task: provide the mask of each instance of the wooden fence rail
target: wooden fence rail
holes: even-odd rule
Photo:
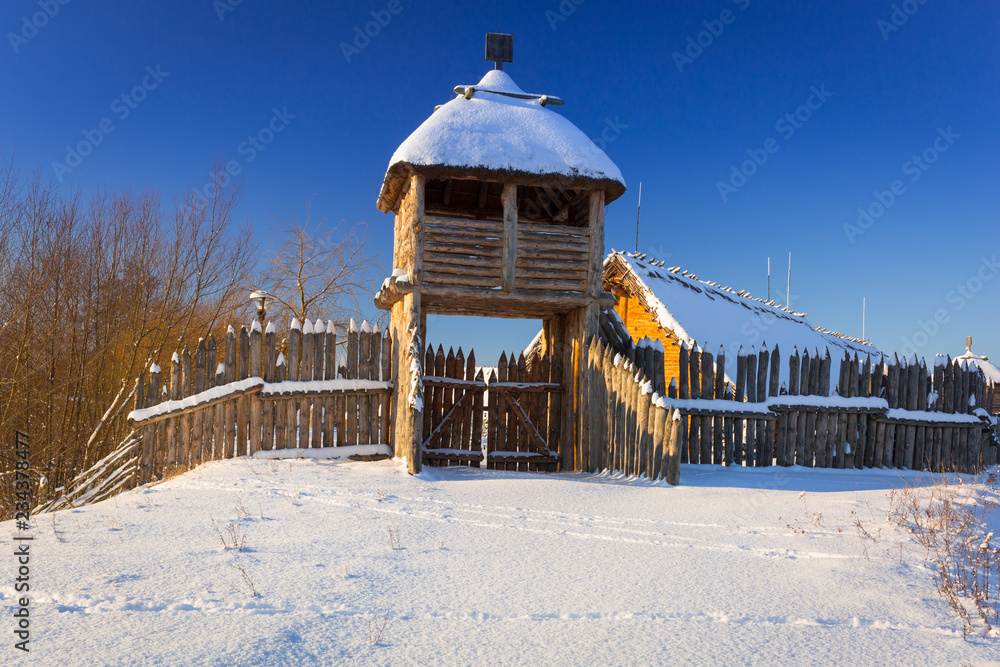
[[[237,333],[231,326],[221,347],[213,337],[200,341],[195,351],[186,350],[173,354],[167,381],[161,385],[161,368],[155,364],[136,380],[135,409],[128,418],[141,432],[142,444],[134,483],[143,483],[197,466],[204,461],[229,458],[265,450],[354,446],[358,455],[392,454],[389,446],[392,340],[365,321],[359,331],[352,320],[349,332],[340,340],[333,324],[306,320],[304,327],[294,320],[281,353],[273,325],[263,331],[257,322]]]

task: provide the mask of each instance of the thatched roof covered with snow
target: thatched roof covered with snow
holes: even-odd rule
[[[640,254],[613,252],[605,258],[604,271],[605,289],[610,289],[614,283],[624,284],[660,326],[677,340],[690,346],[696,344],[714,354],[720,346],[726,351],[726,374],[735,378],[737,352],[741,349],[746,353],[766,347],[772,350],[776,344],[780,348],[783,367],[792,351],[797,349],[799,353],[829,350],[833,361],[834,379],[845,351],[863,358],[870,354],[875,362],[883,354],[869,343],[812,325],[805,318],[805,314],[784,307],[773,301],[765,301],[709,281],[704,281],[678,267],[669,267],[644,253]]]
[[[493,69],[477,85],[462,87],[475,89],[471,94],[459,95],[440,107],[403,142],[390,159],[377,204],[384,213],[394,210],[407,178],[415,172],[434,178],[461,176],[486,181],[515,181],[529,185],[547,185],[575,189],[603,189],[608,203],[625,193],[625,183],[619,168],[575,125],[543,103],[542,96],[524,93],[507,74]]]

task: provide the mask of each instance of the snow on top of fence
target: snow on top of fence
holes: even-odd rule
[[[313,333],[313,325],[310,319],[306,318],[304,322],[302,327],[302,331],[303,335],[308,335]]]
[[[982,419],[978,416],[969,414],[905,410],[900,408],[887,409],[885,416],[890,419],[945,423],[968,423],[977,424],[982,423]]]
[[[361,332],[370,333],[371,329],[368,321],[365,319],[362,323],[361,328]]]
[[[358,330],[357,324],[354,318],[350,318],[349,322],[349,326],[348,328],[349,332],[357,332]]]
[[[276,333],[276,329],[274,325],[273,321],[269,321],[266,328],[264,333],[267,334],[271,334]]]
[[[251,455],[253,459],[306,459],[339,460],[347,459],[353,456],[392,456],[393,452],[390,446],[386,444],[365,444],[361,445],[345,445],[334,447],[310,448],[291,448],[272,450],[258,450]]]
[[[157,374],[161,372],[161,369],[159,365],[155,362],[154,362],[150,365],[149,370],[150,373],[155,373]]]
[[[327,321],[326,328],[326,334],[332,334],[336,333],[335,325],[332,319]]]
[[[185,398],[165,401],[151,407],[134,410],[128,414],[127,419],[136,422],[140,422],[178,410],[195,407],[219,398],[223,398],[229,395],[239,393],[265,384],[262,378],[256,377],[251,377],[246,379],[211,388]]]
[[[251,322],[250,331],[252,332],[256,331],[261,333],[262,329],[260,322],[258,320],[254,320]]]
[[[235,335],[235,330],[233,326],[231,325],[229,325],[227,329],[227,334]]]
[[[297,317],[293,317],[291,321],[289,326],[290,330],[301,330],[302,326],[300,322]]]
[[[388,389],[392,389],[392,383],[388,381],[337,378],[339,379],[331,380],[287,381],[263,384],[260,396],[279,396],[285,394],[303,392],[317,392],[358,391]]]
[[[276,361],[276,366],[284,366],[286,363],[285,357],[283,353],[279,352]]]
[[[219,362],[216,368],[216,375],[221,375],[225,373],[225,370],[226,366],[224,362]]]
[[[172,363],[179,363],[180,359],[179,355],[176,351],[172,354],[171,359]]]

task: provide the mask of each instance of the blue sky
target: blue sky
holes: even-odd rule
[[[767,257],[772,260],[772,296],[784,296],[788,252],[792,252],[792,304],[818,325],[860,337],[862,298],[867,298],[867,336],[883,350],[962,353],[965,335],[974,335],[978,351],[1000,358],[1000,252],[998,167],[1000,102],[1000,5],[991,0],[966,2],[850,0],[825,3],[738,1],[619,3],[589,1],[423,3],[415,0],[281,3],[271,0],[178,0],[170,2],[7,0],[0,7],[0,87],[0,153],[26,171],[38,168],[56,177],[53,162],[66,163],[67,147],[100,135],[101,143],[62,179],[87,193],[102,185],[159,189],[167,199],[205,184],[215,159],[236,160],[247,180],[240,216],[250,218],[266,244],[276,216],[313,202],[313,215],[335,225],[368,224],[370,248],[389,270],[393,222],[374,207],[389,155],[460,84],[476,83],[491,65],[483,60],[484,33],[498,30],[515,34],[514,63],[504,68],[523,89],[554,94],[567,101],[560,111],[591,137],[611,137],[606,150],[625,175],[629,190],[607,210],[607,248],[633,249],[639,181],[643,191],[639,248],[709,279],[765,297]],[[526,344],[538,326],[533,322],[439,318],[430,323],[429,338],[449,344],[475,344],[481,360]],[[245,141],[272,124],[281,130],[258,149]],[[381,17],[376,36],[355,42],[358,31]]]

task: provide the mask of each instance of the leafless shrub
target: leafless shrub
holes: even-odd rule
[[[247,536],[245,531],[241,525],[234,521],[229,522],[224,529],[221,529],[217,521],[213,518],[211,518],[212,525],[221,542],[225,550],[229,550],[234,549],[238,551],[242,551],[246,549],[247,543]]]
[[[400,543],[399,526],[394,526],[388,529],[390,548],[393,550],[397,550],[402,548]]]
[[[260,597],[260,595],[256,589],[255,584],[243,565],[235,563],[229,563],[229,565],[238,571],[241,575],[243,583],[243,587],[239,588],[233,585],[232,590],[252,598]]]
[[[243,501],[242,497],[237,496],[234,508],[239,518],[249,518],[250,512]]]
[[[1000,625],[1000,548],[994,545],[994,534],[990,529],[997,506],[997,478],[990,473],[984,483],[950,483],[946,477],[930,488],[917,488],[910,486],[890,492],[889,520],[909,530],[926,550],[926,561],[932,569],[937,589],[963,622],[963,632],[966,636],[974,630],[973,614],[982,620],[986,634],[996,636]]]
[[[368,628],[368,642],[373,645],[378,645],[382,637],[388,622],[390,612],[388,609],[383,616],[379,616],[369,619]]]

